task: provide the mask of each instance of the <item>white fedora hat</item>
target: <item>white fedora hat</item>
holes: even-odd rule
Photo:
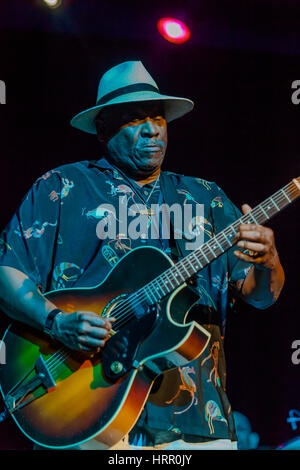
[[[158,100],[163,102],[166,121],[169,122],[184,115],[193,109],[194,104],[190,99],[164,95],[161,94],[157,85],[140,61],[126,61],[108,70],[102,77],[99,83],[96,106],[88,109],[76,115],[71,121],[72,126],[81,130],[92,134],[96,134],[95,119],[102,108],[115,106],[126,103]]]

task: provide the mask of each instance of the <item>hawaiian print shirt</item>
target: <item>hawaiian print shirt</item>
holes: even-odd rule
[[[30,277],[43,293],[62,288],[91,287],[99,284],[122,257],[135,248],[142,245],[155,246],[169,255],[175,262],[178,258],[178,252],[174,241],[149,236],[152,221],[150,217],[143,234],[136,238],[131,238],[122,226],[122,231],[116,230],[112,237],[103,238],[104,225],[98,223],[109,218],[120,228],[120,207],[124,205],[128,208],[132,204],[159,204],[164,202],[159,182],[141,187],[109,163],[105,158],[96,161],[85,161],[64,165],[49,171],[36,180],[0,237],[0,264],[16,268]],[[130,433],[131,442],[135,444],[150,445],[182,438],[191,442],[223,438],[235,440],[234,424],[229,402],[225,390],[225,367],[223,340],[227,311],[250,269],[250,265],[238,260],[231,249],[197,273],[191,288],[199,295],[198,321],[211,332],[211,340],[200,358],[170,374],[170,382],[175,391],[166,403],[156,404],[150,397],[136,425]],[[204,204],[204,214],[192,221],[193,227],[203,232],[204,242],[242,215],[216,184],[202,179],[166,172],[173,179],[181,206],[188,204]],[[160,223],[155,229],[160,233]]]

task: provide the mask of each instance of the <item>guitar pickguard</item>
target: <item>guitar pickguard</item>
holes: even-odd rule
[[[141,318],[136,318],[127,323],[125,327],[121,328],[119,331],[112,335],[106,343],[101,355],[102,366],[104,375],[108,380],[115,381],[126,374],[130,369],[139,367],[139,363],[135,359],[136,354],[140,344],[150,333],[153,329],[157,320],[159,307],[155,305],[148,310]]]

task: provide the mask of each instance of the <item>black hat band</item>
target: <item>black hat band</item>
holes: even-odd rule
[[[134,84],[119,88],[105,95],[97,101],[96,105],[101,105],[106,103],[112,99],[125,94],[130,93],[141,91],[151,91],[155,93],[160,94],[160,93],[159,89],[152,85],[144,83],[136,83],[138,84]]]

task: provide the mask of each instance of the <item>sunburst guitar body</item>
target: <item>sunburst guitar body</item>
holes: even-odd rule
[[[184,283],[168,295],[146,286],[173,265],[171,259],[158,249],[151,247],[142,247],[131,251],[116,264],[104,281],[92,288],[71,288],[48,292],[45,296],[64,312],[91,311],[101,316],[117,318],[112,333],[102,351],[93,355],[69,350],[42,333],[21,323],[13,323],[5,332],[2,343],[7,361],[0,369],[1,392],[6,406],[7,413],[11,415],[24,434],[39,445],[52,448],[68,448],[94,438],[105,448],[109,448],[123,438],[135,424],[148,397],[155,379],[166,370],[182,366],[198,357],[206,347],[211,334],[195,322],[186,322],[188,312],[199,298]],[[117,352],[113,345],[119,335],[126,336],[129,344],[125,355]]]
[[[188,314],[200,298],[185,284],[191,277],[231,248],[237,241],[237,233],[241,223],[263,224],[286,207],[300,196],[300,176],[282,188],[175,264],[160,250],[150,246],[137,248],[126,254],[114,267],[103,281],[95,287],[63,289],[44,294],[60,309],[69,313],[81,310],[94,312],[103,317],[116,317],[113,330],[102,351],[91,356],[66,349],[49,337],[20,323],[15,323],[6,330],[0,348],[5,348],[5,354],[0,350],[0,357],[6,356],[6,365],[0,366],[0,389],[5,405],[5,415],[11,415],[25,435],[40,445],[51,448],[69,448],[95,438],[103,448],[110,448],[120,441],[134,426],[150,394],[154,382],[158,382],[165,372],[184,365],[200,356],[209,341],[210,333],[195,321],[188,321]],[[121,336],[127,339],[128,349],[121,352],[116,345]]]

